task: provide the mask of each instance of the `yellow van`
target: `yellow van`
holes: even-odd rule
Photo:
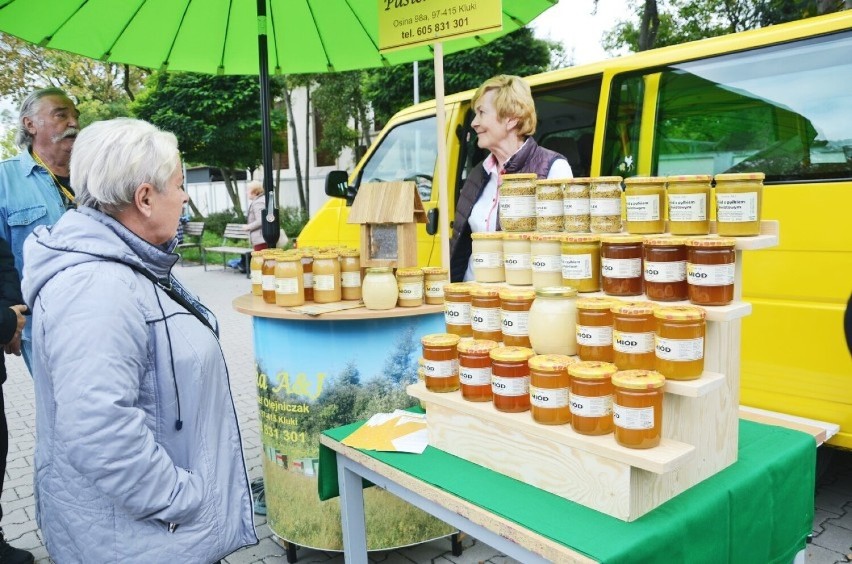
[[[780,246],[768,250],[744,253],[744,299],[753,304],[753,313],[743,321],[741,404],[841,425],[829,444],[852,449],[852,361],[844,339],[843,316],[852,283],[852,10],[839,13],[655,50],[529,77],[539,118],[536,141],[567,156],[575,176],[705,174],[758,171],[766,173],[763,217],[780,221]],[[299,245],[358,244],[358,227],[347,224],[348,206],[362,181],[415,180],[431,221],[418,227],[420,264],[440,265],[440,243],[435,233],[438,190],[431,184],[437,168],[435,101],[407,108],[393,117],[351,175],[335,170],[327,180],[326,193],[334,196],[308,224],[299,239]],[[455,196],[449,204],[450,218],[467,172],[485,156],[476,145],[469,91],[446,98],[449,193]]]

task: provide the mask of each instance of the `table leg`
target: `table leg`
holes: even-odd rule
[[[337,455],[338,475],[344,551],[344,559],[347,564],[367,564],[367,550],[363,492],[362,478],[347,467],[347,459],[338,453]]]

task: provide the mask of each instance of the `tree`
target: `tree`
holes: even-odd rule
[[[186,161],[214,166],[220,169],[235,212],[240,220],[244,220],[235,179],[236,170],[256,169],[261,163],[262,130],[259,108],[259,84],[256,77],[240,76],[216,76],[191,73],[156,73],[149,81],[146,89],[131,107],[135,115],[175,134]],[[271,113],[273,134],[273,150],[280,151],[283,144],[274,131],[283,126],[283,114],[274,109]],[[281,91],[281,82],[273,80],[271,96]]]

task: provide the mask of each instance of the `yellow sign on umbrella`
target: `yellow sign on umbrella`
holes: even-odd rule
[[[502,0],[434,0],[427,2],[423,0],[379,0],[379,51],[386,52],[407,47],[502,30]]]

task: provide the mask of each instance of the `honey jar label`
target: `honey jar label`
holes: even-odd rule
[[[704,355],[704,338],[702,337],[691,339],[669,339],[655,336],[655,351],[656,357],[662,360],[688,362],[702,359]]]
[[[263,275],[261,281],[262,289],[265,291],[275,291],[275,279],[274,275]]]
[[[515,397],[528,395],[529,391],[529,376],[515,377],[508,377],[492,376],[491,383],[493,394],[503,396],[510,396]]]
[[[529,311],[515,311],[501,310],[501,322],[503,335],[522,337],[528,336],[529,332],[528,327],[529,315]]]
[[[501,196],[499,202],[499,216],[502,218],[514,218],[535,217],[535,195],[525,196]]]
[[[561,272],[561,255],[536,255],[531,257],[531,265],[534,272]]]
[[[573,415],[584,417],[604,417],[612,414],[612,395],[593,397],[582,396],[570,393],[570,410]]]
[[[443,361],[436,361],[423,359],[421,365],[424,375],[433,378],[446,378],[456,376],[458,373],[458,360],[456,359]]]
[[[447,301],[445,304],[445,322],[449,325],[456,325],[467,326],[471,324],[471,307],[469,303],[459,302],[453,302]]]
[[[630,333],[613,330],[613,349],[616,351],[629,354],[646,354],[654,351],[654,332],[642,333]]]
[[[293,295],[298,294],[299,289],[298,278],[275,278],[275,293],[281,295]]]
[[[561,259],[562,275],[563,279],[575,280],[582,279],[593,279],[592,258],[591,254],[562,254]]]
[[[537,200],[535,206],[536,215],[539,217],[559,217],[563,215],[563,202],[561,198],[557,200]]]
[[[471,368],[463,366],[459,366],[459,375],[460,383],[469,386],[481,386],[490,384],[492,376],[492,372],[490,367],[478,368]]]
[[[748,222],[757,221],[758,217],[758,196],[757,192],[748,192],[746,193],[717,194],[717,221],[722,222]]]
[[[680,222],[703,221],[707,221],[707,201],[706,194],[689,194],[683,195],[669,194],[668,198],[669,204],[669,220]]]
[[[644,195],[640,196],[626,196],[626,216],[628,222],[647,221],[656,221],[660,220],[660,197],[657,195]]]
[[[444,293],[443,289],[447,282],[446,280],[437,280],[435,281],[427,281],[425,284],[425,291],[426,297],[433,298],[444,298]]]
[[[647,282],[660,283],[664,283],[681,282],[687,279],[687,261],[655,262],[646,261],[644,268],[644,277]]]
[[[398,285],[399,293],[399,299],[404,300],[415,300],[422,299],[423,295],[423,285],[418,283],[402,283]]]
[[[569,406],[569,392],[568,388],[543,388],[530,386],[530,400],[532,405],[539,408],[564,408]]]
[[[356,288],[361,286],[361,281],[360,272],[343,272],[341,275],[341,283],[342,287],[347,288]]]
[[[304,288],[312,288],[313,286],[313,274],[311,273],[304,273],[303,276],[303,282]]]
[[[531,258],[529,254],[506,254],[504,257],[504,268],[507,270],[531,270]]]
[[[251,280],[251,285],[262,285],[262,271],[258,270],[251,270],[250,274]]]
[[[590,198],[590,216],[610,216],[621,215],[621,202],[620,198]]]
[[[563,200],[563,214],[569,216],[582,215],[580,216],[590,215],[590,200],[587,198],[567,198]]]
[[[313,281],[315,289],[321,291],[331,291],[335,290],[335,284],[336,280],[334,275],[316,274],[318,275],[314,275],[314,279]]]
[[[654,428],[654,407],[638,408],[631,408],[613,404],[613,421],[615,425],[621,428],[632,430],[648,430]]]
[[[697,286],[726,286],[734,284],[735,266],[733,263],[716,265],[707,265],[687,263],[687,277],[688,283]]]
[[[628,259],[617,259],[601,258],[602,276],[610,278],[617,278],[621,279],[632,278],[639,278],[642,274],[642,258]]]
[[[501,331],[500,308],[487,308],[471,307],[471,325],[473,330],[479,332],[492,332]]]
[[[611,346],[613,341],[613,331],[611,326],[587,326],[577,325],[576,330],[576,337],[578,345],[585,346]]]
[[[501,268],[503,265],[503,258],[501,253],[488,252],[472,253],[472,268]]]

